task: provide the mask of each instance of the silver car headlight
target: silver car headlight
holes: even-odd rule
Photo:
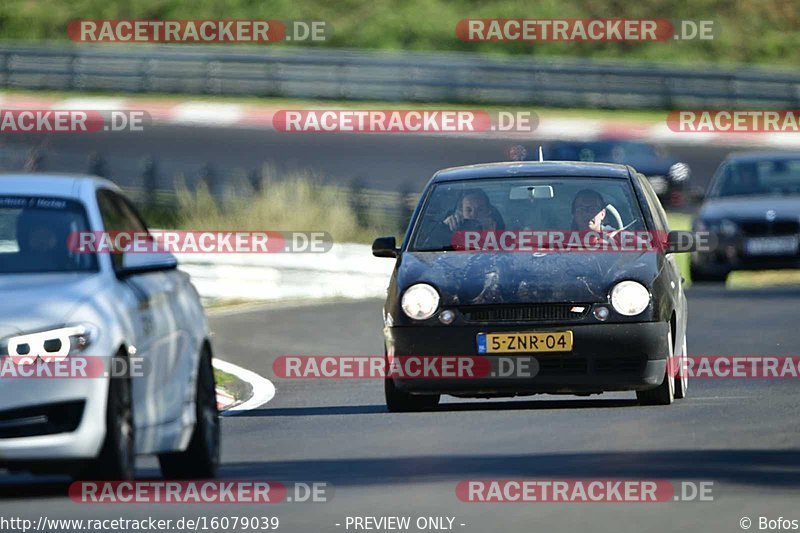
[[[410,286],[404,293],[401,299],[401,306],[405,314],[410,318],[416,320],[424,320],[432,317],[438,308],[440,299],[438,292],[433,286],[424,283],[421,283]]]
[[[669,175],[672,180],[676,182],[682,182],[687,180],[690,176],[690,169],[688,165],[681,162],[679,162],[672,165],[669,170]]]
[[[645,286],[635,281],[628,280],[620,282],[614,286],[611,292],[611,301],[612,305],[617,312],[626,316],[634,316],[639,314],[645,310],[649,304],[650,300],[650,293]]]
[[[58,361],[72,355],[76,355],[85,351],[97,338],[97,329],[93,326],[86,324],[77,325],[57,328],[7,337],[0,342],[0,355],[9,356],[18,364],[29,364],[40,358],[45,361]]]

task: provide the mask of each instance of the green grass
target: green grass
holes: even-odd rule
[[[246,401],[252,394],[252,387],[232,374],[227,373],[215,368],[214,370],[215,382],[217,387],[232,395],[236,401]]]
[[[215,368],[214,373],[216,386],[232,394],[230,390],[233,384],[237,381],[236,377],[232,375]]]
[[[796,29],[800,23],[800,12],[794,2],[783,0],[754,0],[734,2],[722,0],[641,0],[637,2],[623,2],[619,0],[496,0],[480,2],[473,0],[342,0],[335,2],[324,0],[266,0],[258,2],[251,0],[128,0],[121,3],[102,0],[5,0],[0,6],[0,39],[67,39],[66,25],[74,19],[239,19],[320,20],[327,22],[331,29],[328,40],[313,46],[403,50],[473,51],[508,55],[551,56],[652,60],[679,62],[727,62],[768,63],[793,67],[800,63],[800,37]],[[598,17],[714,20],[718,27],[718,35],[710,41],[636,43],[628,42],[517,42],[466,43],[455,37],[455,25],[463,18],[594,18]]]
[[[390,235],[394,230],[381,221],[379,213],[365,213],[361,218],[350,202],[349,191],[340,187],[324,184],[321,178],[309,173],[293,173],[278,180],[268,167],[263,170],[260,190],[254,190],[244,178],[227,180],[228,185],[236,189],[237,195],[227,195],[225,201],[217,201],[202,183],[193,192],[179,185],[177,196],[178,228],[199,231],[224,229],[230,231],[241,231],[267,228],[271,231],[328,231],[335,242],[372,242],[376,235],[388,231]]]
[[[671,230],[678,231],[691,231],[692,216],[686,214],[673,212],[668,214],[668,222]],[[690,272],[690,253],[679,253],[675,254],[676,262],[681,274],[685,281],[684,287],[690,286],[692,282]]]

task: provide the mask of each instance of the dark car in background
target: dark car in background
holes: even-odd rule
[[[543,146],[544,159],[551,161],[578,161],[611,163],[631,166],[646,176],[662,203],[668,206],[679,206],[684,203],[689,181],[691,175],[689,165],[674,158],[661,148],[648,143],[629,140],[604,139],[595,141],[560,141],[549,143]]]
[[[455,248],[451,237],[461,226],[476,230],[526,231],[533,229],[568,232],[575,229],[576,199],[588,190],[598,199],[593,211],[613,213],[607,217],[609,228],[670,235],[663,209],[646,178],[628,166],[580,162],[514,162],[451,168],[436,173],[423,192],[400,249],[392,236],[379,238],[372,245],[374,256],[397,258],[384,308],[384,333],[387,362],[410,357],[467,356],[532,356],[538,369],[536,376],[501,378],[490,375],[472,379],[419,379],[391,376],[385,380],[386,403],[391,411],[412,411],[435,407],[443,393],[462,397],[501,397],[544,393],[588,395],[611,391],[635,391],[641,404],[666,404],[685,396],[688,384],[685,375],[677,379],[668,370],[668,361],[686,356],[687,305],[678,268],[669,247],[653,251],[492,251]],[[460,222],[454,220],[460,201],[466,208],[469,198],[484,198],[484,218],[462,215]],[[537,337],[553,337],[549,346],[532,342]]]
[[[742,270],[800,268],[800,258],[798,243],[800,236],[800,153],[780,152],[731,153],[721,164],[715,174],[693,226],[694,231],[711,233],[709,250],[694,251],[691,258],[691,276],[694,281],[724,282],[731,271]]]

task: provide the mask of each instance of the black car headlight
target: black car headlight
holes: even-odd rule
[[[440,299],[437,291],[433,286],[424,283],[421,283],[410,286],[404,293],[401,299],[401,306],[405,314],[410,318],[416,320],[424,320],[433,316],[438,308]]]
[[[85,324],[68,326],[10,336],[0,340],[0,355],[9,356],[18,364],[29,364],[40,358],[45,361],[58,361],[72,355],[76,355],[85,351],[97,338],[97,329],[93,326]]]
[[[648,289],[643,285],[635,281],[628,280],[617,283],[611,291],[611,301],[612,305],[617,312],[626,316],[634,316],[643,312],[649,305],[651,295]]]

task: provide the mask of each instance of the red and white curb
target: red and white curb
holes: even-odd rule
[[[216,390],[217,407],[219,411],[223,411],[228,409],[236,403],[236,399],[230,394],[225,391],[225,390],[218,387]]]
[[[267,403],[275,396],[276,390],[271,381],[251,371],[228,362],[218,359],[213,359],[213,367],[225,373],[231,374],[239,379],[248,383],[252,389],[252,394],[250,398],[242,402],[236,402],[233,397],[217,388],[217,401],[222,415],[231,415],[241,411],[245,411],[254,409]]]
[[[274,130],[272,120],[279,107],[266,105],[195,100],[179,101],[161,99],[102,97],[77,97],[65,99],[57,99],[32,95],[0,94],[0,109],[17,110],[23,109],[36,110],[59,109],[146,111],[156,124],[189,125],[203,127],[235,127]],[[633,139],[668,144],[680,144],[782,147],[789,148],[800,147],[800,133],[693,133],[671,131],[667,125],[667,111],[662,122],[640,122],[628,120],[614,120],[540,117],[539,127],[533,132],[429,133],[389,133],[385,135],[420,135],[458,137],[504,138],[522,140],[547,139]],[[323,105],[310,108],[322,109]]]

